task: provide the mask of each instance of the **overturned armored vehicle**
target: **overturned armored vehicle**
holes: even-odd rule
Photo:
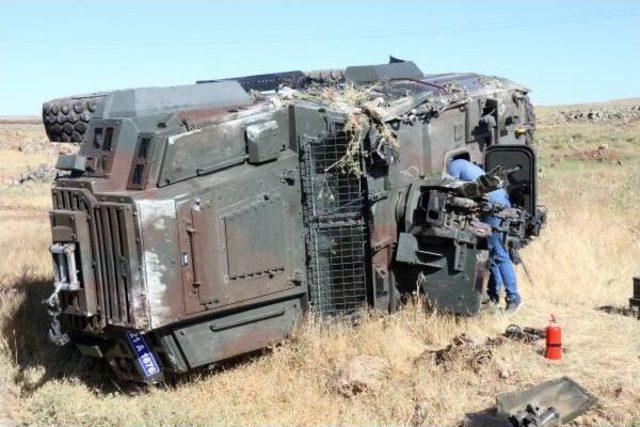
[[[481,219],[488,214],[500,216],[507,245],[516,249],[538,234],[542,218],[536,206],[536,167],[531,142],[535,122],[526,89],[504,79],[473,74],[424,75],[411,61],[307,73],[293,72],[200,82],[189,86],[131,89],[59,99],[43,104],[44,124],[51,140],[80,142],[79,154],[59,157],[58,168],[67,173],[55,180],[51,215],[56,290],[48,301],[52,316],[51,339],[61,344],[71,341],[86,355],[105,359],[119,378],[148,382],[161,381],[166,374],[185,372],[282,341],[308,309],[324,316],[351,314],[367,306],[381,311],[396,311],[402,294],[419,288],[437,310],[470,315],[480,310],[487,279],[487,237],[491,230]],[[462,183],[446,175],[446,162],[458,158],[466,158],[492,171],[476,182]],[[515,208],[507,210],[493,206],[484,194],[505,184]]]

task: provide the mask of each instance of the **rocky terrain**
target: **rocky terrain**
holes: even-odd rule
[[[580,122],[603,123],[610,123],[614,122],[625,123],[640,119],[640,104],[627,107],[609,108],[582,110],[562,110],[558,111],[555,118],[558,123],[566,122],[569,123]]]

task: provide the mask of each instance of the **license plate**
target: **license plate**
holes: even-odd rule
[[[160,368],[158,363],[152,352],[150,350],[143,335],[138,332],[127,332],[126,334],[129,342],[137,358],[136,362],[145,378],[148,379],[157,376],[160,372]]]

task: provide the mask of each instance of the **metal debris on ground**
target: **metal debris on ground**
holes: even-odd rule
[[[43,163],[36,168],[23,173],[17,176],[12,178],[11,186],[18,186],[24,184],[28,182],[42,182],[53,181],[56,176],[56,170],[53,166]]]
[[[462,334],[453,338],[452,343],[445,348],[437,350],[427,350],[427,354],[433,355],[434,360],[436,365],[442,366],[445,371],[451,370],[454,365],[461,362],[465,366],[469,367],[477,374],[493,357],[493,351],[486,345],[477,345],[474,340],[469,337],[465,334]]]
[[[504,336],[508,339],[514,341],[521,341],[525,343],[533,343],[546,337],[546,333],[544,329],[525,327],[523,328],[515,324],[507,326]]]
[[[525,409],[519,411],[511,418],[512,422],[515,426],[524,426],[522,427],[533,426],[539,427],[546,426],[551,426],[556,424],[560,417],[558,411],[552,406],[545,409],[540,406],[537,402],[533,401],[526,405]]]
[[[501,394],[497,396],[497,412],[499,416],[509,419],[516,426],[551,426],[563,424],[570,422],[579,416],[585,413],[597,402],[597,398],[577,383],[568,377],[564,377],[544,382],[524,391],[518,391]]]

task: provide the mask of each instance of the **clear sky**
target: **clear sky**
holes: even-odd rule
[[[307,70],[386,62],[389,54],[416,62],[424,72],[470,71],[501,75],[532,87],[534,102],[542,104],[576,103],[640,96],[640,1],[428,1],[418,2],[386,1],[241,1],[210,2],[191,0],[120,1],[0,0],[0,115],[39,114],[42,102],[56,97],[117,88],[187,84],[199,80],[289,70]]]

